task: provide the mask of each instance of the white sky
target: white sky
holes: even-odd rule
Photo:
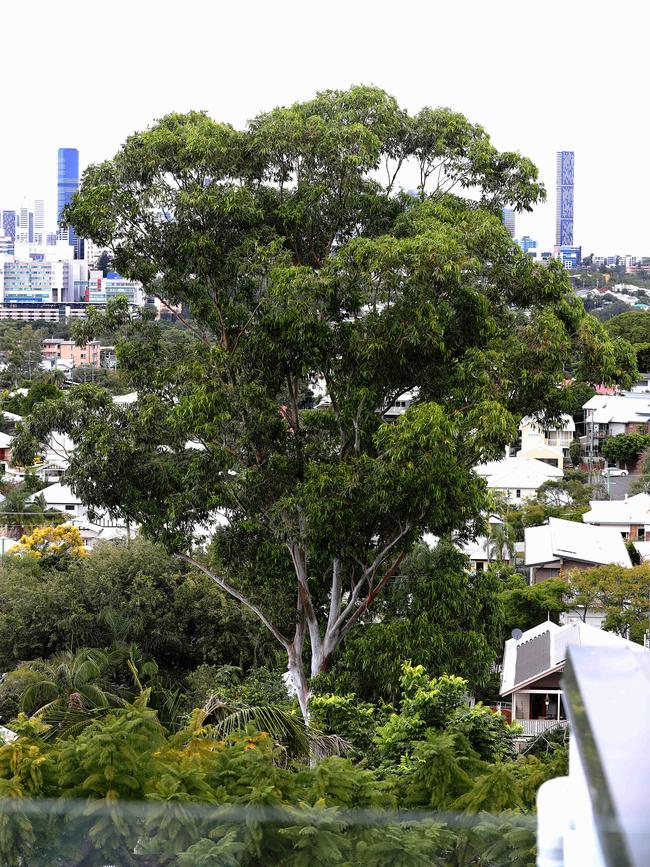
[[[564,149],[576,151],[575,241],[586,253],[650,255],[648,144],[650,124],[647,102],[648,59],[647,38],[650,15],[643,0],[608,2],[581,0],[344,0],[221,0],[84,0],[7,2],[0,15],[2,86],[2,133],[0,137],[0,208],[19,206],[23,196],[45,198],[53,219],[57,147],[79,147],[82,166],[112,156],[128,134],[168,112],[205,108],[213,118],[240,126],[257,112],[312,96],[316,90],[368,83],[383,87],[413,113],[424,105],[447,105],[485,126],[498,148],[517,150],[534,160],[548,189],[548,201],[531,215],[518,217],[517,236],[530,233],[546,249],[554,243],[555,151]]]

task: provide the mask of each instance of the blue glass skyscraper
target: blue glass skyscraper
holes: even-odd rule
[[[574,181],[574,151],[569,151],[557,152],[556,170],[556,246],[573,246]]]
[[[75,148],[59,148],[58,153],[57,186],[57,222],[60,221],[64,206],[69,203],[73,194],[79,190],[79,151]],[[70,226],[68,230],[68,240],[71,245],[78,246],[76,234]]]

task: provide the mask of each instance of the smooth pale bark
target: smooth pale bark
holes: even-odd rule
[[[189,555],[179,555],[182,560],[195,566],[208,576],[222,589],[254,613],[287,652],[287,667],[291,677],[304,721],[309,724],[310,679],[328,670],[333,656],[349,631],[361,618],[395,573],[405,555],[399,546],[410,530],[410,525],[403,527],[364,570],[359,580],[344,595],[342,583],[343,564],[340,558],[335,558],[332,564],[327,618],[320,618],[314,607],[307,577],[307,557],[305,549],[295,543],[288,544],[295,572],[297,587],[296,618],[293,638],[288,638],[275,626],[270,616],[206,564]],[[308,678],[304,662],[305,639],[309,636],[311,664]]]

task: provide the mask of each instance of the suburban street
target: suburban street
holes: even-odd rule
[[[610,491],[610,499],[615,500],[619,500],[624,499],[626,493],[628,493],[633,482],[639,478],[639,475],[631,475],[619,477],[612,477],[609,479]],[[607,490],[607,479],[601,479],[600,480],[606,493]],[[605,498],[607,498],[605,493]]]

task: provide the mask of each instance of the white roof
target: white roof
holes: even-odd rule
[[[0,431],[0,448],[10,448],[12,443],[13,438],[9,435],[8,435]]]
[[[575,431],[575,423],[573,417],[568,414],[561,414],[561,422],[552,426],[540,421],[538,415],[525,416],[521,421],[519,425],[520,430],[529,425],[537,425],[545,430],[562,431]]]
[[[552,562],[561,558],[602,565],[607,564],[614,564],[629,568],[632,564],[621,533],[613,528],[601,527],[550,517],[547,525],[525,528],[525,566],[533,566]]]
[[[505,489],[535,489],[551,478],[559,478],[563,477],[563,471],[557,467],[532,458],[520,457],[518,456],[490,462],[476,466],[473,471],[486,479],[488,488]]]
[[[126,394],[113,396],[113,402],[116,404],[128,404],[135,403],[138,398],[138,393],[136,392]]]
[[[55,483],[33,494],[26,498],[27,502],[32,502],[39,497],[42,496],[48,506],[53,506],[59,504],[70,504],[81,505],[83,501],[74,494],[69,486],[59,483]]]
[[[582,518],[585,523],[598,525],[609,524],[621,525],[650,523],[650,494],[640,493],[634,496],[621,500],[590,501],[590,511],[583,514]]]
[[[504,695],[525,684],[533,682],[548,673],[561,668],[566,658],[568,647],[577,645],[606,648],[610,647],[625,648],[632,652],[648,653],[643,645],[637,644],[619,636],[580,621],[560,626],[548,620],[523,633],[520,639],[508,639],[505,644],[500,694]],[[517,656],[521,648],[525,652],[530,642],[543,637],[545,633],[549,633],[550,645],[548,654],[539,653],[539,664],[534,671],[529,670],[530,676],[517,682],[515,677]]]
[[[593,411],[591,418],[596,424],[607,424],[611,422],[626,423],[645,423],[650,421],[650,399],[641,395],[637,397],[628,394],[624,395],[596,395],[591,398],[583,405],[583,409]]]
[[[639,554],[643,562],[647,562],[650,561],[650,541],[636,541],[636,539],[633,543]]]
[[[13,421],[15,422],[22,421],[23,417],[20,415],[5,410],[1,413],[6,421]]]
[[[494,543],[485,536],[480,536],[475,539],[459,545],[460,550],[473,561],[496,560],[496,552]],[[506,562],[509,561],[509,554],[506,544],[502,549],[502,555],[501,559]]]

